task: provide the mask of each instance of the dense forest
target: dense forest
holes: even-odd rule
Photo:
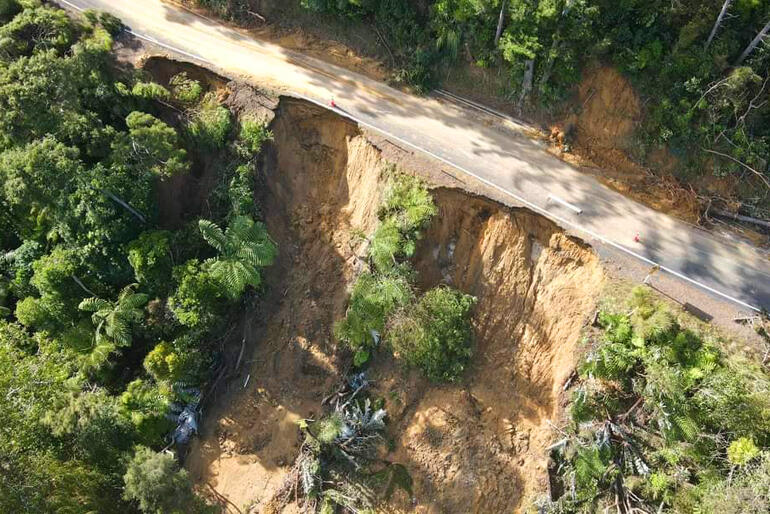
[[[254,312],[262,285],[262,268],[271,265],[278,251],[260,218],[256,195],[258,153],[272,136],[263,121],[246,114],[236,117],[209,86],[178,72],[165,86],[152,81],[149,75],[117,61],[111,50],[122,23],[106,13],[86,12],[80,21],[36,0],[0,2],[0,368],[0,512],[105,513],[109,512],[186,513],[219,511],[194,492],[190,478],[178,463],[198,422],[202,397],[221,365],[223,346],[244,312]],[[407,258],[435,209],[425,184],[395,172],[380,214],[382,226],[371,238],[370,269],[357,281],[347,318],[339,322],[339,338],[358,367],[370,361],[382,333],[410,364],[421,368],[434,380],[457,380],[470,357],[472,298],[443,286],[419,296]],[[307,501],[323,505],[372,506],[371,496],[349,498],[329,486],[329,476],[342,476],[345,490],[369,490],[358,469],[373,456],[385,414],[363,393],[305,429],[315,443],[299,456],[313,455],[315,478],[304,482]],[[173,179],[192,175],[202,197],[178,217],[161,216],[161,204],[178,202]],[[200,174],[213,171],[215,183],[206,189]],[[352,472],[347,460],[340,461],[340,451],[357,463]],[[360,454],[350,447],[361,438]],[[386,473],[404,473],[390,466]]]
[[[665,147],[678,162],[675,176],[698,187],[700,176],[732,177],[744,213],[770,219],[769,197],[770,187],[770,89],[768,83],[770,4],[762,0],[618,0],[295,0],[305,9],[350,24],[365,24],[379,45],[385,43],[384,59],[393,66],[392,80],[425,92],[438,85],[445,72],[463,61],[475,67],[496,69],[508,77],[507,84],[499,93],[512,109],[557,113],[581,108],[572,98],[584,70],[597,63],[614,67],[630,80],[644,104],[644,113],[633,142],[631,156],[640,163],[654,167],[653,152]],[[198,5],[218,11],[222,16],[248,23],[255,22],[250,12],[272,2],[251,0],[195,0]]]
[[[254,157],[270,134],[258,119],[236,120],[203,85],[179,73],[166,88],[116,62],[111,53],[112,37],[121,27],[120,21],[106,14],[87,13],[81,21],[72,21],[64,11],[43,6],[36,0],[0,1],[0,302],[0,512],[204,512],[210,508],[192,492],[190,480],[171,454],[158,451],[184,440],[177,427],[182,412],[194,413],[204,385],[217,365],[222,332],[241,305],[247,305],[259,290],[262,267],[270,264],[277,250],[257,217],[254,201]],[[159,217],[161,183],[192,172],[201,151],[216,155],[218,180],[201,212],[188,212],[178,227]]]

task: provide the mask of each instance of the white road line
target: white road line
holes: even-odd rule
[[[549,194],[548,199],[556,202],[573,211],[579,215],[583,213],[582,209],[568,202],[553,194]]]
[[[376,126],[338,108],[331,108],[322,102],[298,93],[289,94],[327,109],[331,110],[360,124],[375,130],[396,141],[413,148],[471,176],[488,186],[493,188],[535,211],[548,217],[566,226],[585,234],[650,265],[657,265],[663,271],[714,294],[756,312],[761,312],[761,309],[740,300],[665,266],[631,250],[585,227],[566,219],[543,208],[473,172],[447,159]],[[194,55],[153,38],[130,31],[135,36],[171,50],[213,65],[210,61]],[[70,6],[79,11],[83,9],[65,0],[56,0]]]

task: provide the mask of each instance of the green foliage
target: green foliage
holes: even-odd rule
[[[136,379],[128,384],[125,391],[119,396],[119,407],[121,412],[133,425],[138,438],[146,444],[151,445],[157,445],[161,443],[164,435],[168,433],[173,427],[173,423],[166,417],[172,397],[170,391],[167,387],[151,383],[143,379]]]
[[[144,319],[144,307],[148,300],[147,294],[135,293],[136,284],[130,284],[120,292],[116,301],[112,302],[95,297],[85,298],[80,304],[78,309],[92,313],[92,321],[95,327],[97,341],[105,339],[119,346],[130,346],[132,338],[131,327]]]
[[[192,514],[208,512],[214,512],[192,491],[192,485],[186,470],[179,468],[173,456],[165,453],[157,453],[147,447],[137,447],[124,475],[125,487],[124,495],[126,499],[136,502],[143,513],[152,514]]]
[[[186,72],[182,72],[173,76],[170,80],[171,91],[175,100],[187,105],[191,105],[197,103],[203,93],[203,89],[199,82],[195,80],[189,79]]]
[[[12,60],[38,52],[43,52],[51,50],[61,53],[72,45],[75,35],[75,29],[63,10],[45,7],[41,7],[34,9],[26,9],[17,15],[9,22],[0,27],[0,60]]]
[[[226,140],[230,132],[232,123],[230,111],[219,103],[213,93],[208,93],[203,98],[199,105],[191,111],[187,130],[193,140],[204,148],[211,149],[223,148]]]
[[[226,300],[226,294],[219,281],[212,276],[208,267],[196,260],[189,260],[185,264],[174,267],[173,276],[176,287],[174,292],[168,299],[168,307],[181,324],[192,329],[207,331],[211,330],[219,325]]]
[[[564,484],[574,483],[557,504],[567,512],[581,512],[613,504],[617,495],[634,494],[632,505],[645,510],[662,505],[678,512],[717,513],[723,510],[707,508],[698,510],[697,504],[707,497],[706,504],[717,505],[716,494],[729,485],[732,466],[749,467],[770,443],[770,403],[766,393],[770,388],[770,377],[755,365],[735,356],[725,357],[700,335],[681,327],[668,310],[647,292],[636,290],[628,301],[631,314],[602,312],[598,319],[604,332],[579,369],[580,383],[574,393],[570,410],[574,424],[568,428],[567,439],[555,452],[555,458],[560,461],[560,475]],[[733,497],[732,512],[751,512],[757,495],[748,490],[744,498]]]
[[[741,437],[730,444],[727,449],[727,456],[730,463],[737,466],[744,466],[760,455],[760,451],[755,444],[754,441],[746,437]]]
[[[162,342],[157,344],[153,350],[147,354],[144,360],[144,369],[158,382],[162,381],[175,382],[180,380],[186,373],[188,366],[186,361],[188,356],[178,353],[172,345],[166,342]]]
[[[165,87],[153,82],[138,82],[132,87],[131,94],[139,98],[154,100],[165,100],[169,98],[171,94]]]
[[[264,143],[273,139],[273,135],[264,122],[253,117],[249,117],[240,121],[240,131],[237,145],[240,153],[246,158],[252,157],[259,154]]]
[[[171,259],[170,234],[166,231],[146,231],[128,245],[128,261],[133,269],[136,280],[154,294],[161,297],[167,291],[169,286],[167,279],[171,275],[172,263]]]
[[[261,268],[271,265],[275,258],[277,251],[275,244],[270,238],[264,225],[260,222],[254,222],[249,216],[236,216],[224,231],[210,220],[199,220],[199,227],[204,239],[217,250],[219,256],[206,262],[212,277],[217,280],[227,295],[234,300],[241,296],[248,286],[258,288],[261,284]]]
[[[420,368],[433,381],[455,381],[459,379],[468,363],[472,354],[472,339],[473,331],[470,321],[471,311],[475,301],[474,297],[446,287],[437,287],[425,293],[416,303],[392,318],[387,329],[386,338],[397,353],[409,364]]]
[[[149,170],[156,175],[163,178],[187,171],[186,152],[180,148],[176,131],[160,120],[149,114],[135,111],[130,113],[126,119],[126,125],[129,130],[128,134],[117,139],[113,145],[113,160],[119,163],[131,163]]]
[[[425,229],[437,210],[432,198],[425,185],[417,178],[400,173],[390,180],[378,213],[381,223],[379,227],[372,238],[369,254],[377,270],[384,272],[394,267],[398,261],[412,256],[415,251],[420,232]]]
[[[345,319],[341,320],[335,327],[335,333],[338,339],[344,342],[357,352],[371,352],[375,347],[377,342],[385,327],[387,317],[398,309],[406,306],[412,301],[414,294],[407,274],[402,269],[395,269],[387,273],[362,273],[357,280],[352,290]]]

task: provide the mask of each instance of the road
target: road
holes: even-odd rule
[[[252,38],[245,33],[158,0],[58,0],[60,4],[79,9],[92,8],[110,12],[122,19],[135,35],[160,45],[190,60],[199,62],[227,76],[240,78],[325,105],[334,97],[341,113],[403,145],[415,148],[474,177],[507,197],[511,204],[524,206],[546,215],[570,232],[590,243],[603,255],[622,254],[648,266],[653,262],[661,265],[665,273],[745,312],[761,307],[770,308],[770,260],[765,253],[740,240],[717,236],[647,207],[607,188],[594,179],[546,152],[540,144],[524,135],[522,128],[514,122],[494,123],[467,110],[435,99],[410,95],[356,73]],[[554,196],[582,209],[581,215],[548,196]],[[636,233],[640,234],[640,242],[633,241]]]

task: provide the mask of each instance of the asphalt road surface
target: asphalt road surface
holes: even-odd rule
[[[509,198],[511,204],[524,206],[548,216],[564,228],[593,245],[604,257],[615,255],[649,268],[652,262],[660,264],[667,281],[673,279],[723,304],[748,314],[752,308],[770,308],[770,260],[767,254],[742,241],[716,235],[656,211],[611,190],[545,151],[541,144],[525,136],[514,121],[495,122],[459,106],[402,92],[359,74],[252,38],[248,34],[158,0],[57,0],[67,8],[105,10],[119,17],[136,36],[153,42],[186,59],[197,61],[227,76],[240,78],[325,105],[333,98],[340,112],[400,143],[426,153],[470,175]]]

